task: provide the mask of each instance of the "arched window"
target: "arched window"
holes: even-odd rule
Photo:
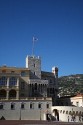
[[[70,116],[71,115],[71,111],[69,111]]]
[[[76,115],[78,115],[78,111],[76,111]]]
[[[66,114],[68,114],[68,111],[66,111]]]
[[[0,97],[6,97],[6,90],[2,89],[1,91],[0,89]]]
[[[0,78],[0,85],[6,85],[7,83],[7,78],[3,76],[3,77]]]
[[[12,85],[16,85],[17,83],[17,78],[15,77],[11,77],[9,81],[9,84]]]
[[[16,95],[16,90],[13,89],[9,91],[9,98],[14,97],[15,99]]]
[[[63,110],[63,115],[65,112],[65,110]]]

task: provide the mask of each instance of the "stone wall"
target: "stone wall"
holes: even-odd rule
[[[1,105],[0,108],[0,119],[2,116],[7,120],[20,120],[18,119],[25,120],[38,120],[42,119],[40,120],[45,120],[45,115],[47,110],[50,111],[51,111],[52,102],[53,101],[48,99],[50,98],[43,100],[39,99],[37,100],[38,99],[33,100],[35,99],[30,100],[26,100],[12,101],[9,102],[9,101],[0,102],[0,105],[2,104],[3,105],[3,109],[1,109]],[[11,109],[11,104],[14,104],[15,107]],[[24,108],[21,108],[21,104],[24,104]],[[33,107],[31,108],[30,109],[30,104],[33,104]],[[41,108],[38,107],[39,104],[41,104]],[[47,108],[47,104],[49,104],[49,108]]]

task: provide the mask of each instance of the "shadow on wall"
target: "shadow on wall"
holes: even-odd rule
[[[71,96],[65,96],[67,97],[63,97],[57,98],[57,99],[56,103],[57,102],[56,106],[75,106],[73,105],[72,104],[72,103],[70,99]],[[73,96],[72,95],[72,97],[73,97]]]
[[[53,110],[54,114],[54,115],[57,121],[59,121],[59,113],[57,109],[55,109]]]
[[[3,115],[0,119],[1,120],[6,120],[4,116]]]

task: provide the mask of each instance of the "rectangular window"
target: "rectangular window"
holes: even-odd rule
[[[47,103],[46,108],[49,108],[49,104],[48,105]]]
[[[3,104],[0,104],[0,110],[4,109],[3,108]]]
[[[14,110],[15,108],[15,104],[13,102],[11,105],[11,110]]]
[[[34,109],[34,104],[32,103],[30,103],[30,109]]]
[[[78,107],[79,106],[79,102],[76,102],[76,106]]]
[[[21,76],[25,76],[26,75],[25,71],[22,71],[21,74]]]
[[[40,110],[41,108],[41,104],[39,102],[38,107]]]
[[[24,103],[21,104],[21,109],[22,109],[26,108],[24,107]]]

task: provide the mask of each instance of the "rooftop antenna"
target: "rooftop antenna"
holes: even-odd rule
[[[38,38],[33,37],[32,40],[32,56],[34,56],[34,43],[39,40],[38,39]]]

